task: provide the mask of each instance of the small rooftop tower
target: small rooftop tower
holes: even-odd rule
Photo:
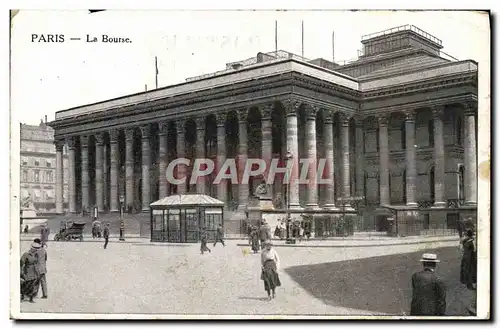
[[[407,48],[424,49],[435,55],[439,55],[442,48],[442,41],[434,36],[420,29],[413,25],[404,25],[401,26],[375,33],[362,36],[363,51],[360,57],[364,58]]]

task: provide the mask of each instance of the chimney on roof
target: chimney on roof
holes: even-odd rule
[[[45,124],[47,124],[47,115],[45,115]]]

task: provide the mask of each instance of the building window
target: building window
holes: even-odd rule
[[[23,166],[27,166],[28,164],[28,162],[24,160],[23,159],[22,164]]]
[[[28,171],[24,170],[22,173],[22,182],[27,182],[28,180]]]
[[[51,171],[46,171],[46,182],[49,183],[53,183],[53,172]]]
[[[464,166],[462,165],[459,166],[458,179],[458,196],[459,200],[463,200],[465,199],[464,186],[465,185],[464,178]]]
[[[35,171],[34,174],[34,182],[36,183],[40,183],[40,176],[39,178],[40,174],[39,171]]]
[[[37,160],[35,160],[35,166],[39,166],[40,162]]]
[[[462,119],[461,117],[457,117],[456,124],[456,139],[457,145],[463,146],[462,145]]]
[[[46,166],[48,167],[46,168],[51,168],[51,163],[47,161]]]

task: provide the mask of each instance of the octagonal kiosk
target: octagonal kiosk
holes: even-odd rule
[[[176,194],[164,198],[150,204],[151,242],[195,243],[200,241],[200,234],[202,227],[207,230],[209,241],[214,241],[219,223],[224,227],[224,202],[207,195],[201,194]]]

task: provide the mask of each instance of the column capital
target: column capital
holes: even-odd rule
[[[216,122],[217,127],[225,126],[226,121],[227,117],[227,113],[225,112],[220,112],[215,114]]]
[[[146,139],[149,138],[151,130],[151,128],[149,124],[145,124],[147,125],[140,126],[141,133],[141,137],[142,139]]]
[[[464,115],[467,116],[472,116],[476,115],[477,111],[477,102],[466,102],[464,105]]]
[[[260,108],[261,118],[263,120],[271,120],[272,116],[273,104],[271,103],[267,104],[264,104],[259,107]]]
[[[110,139],[110,143],[117,143],[119,139],[119,129],[111,129],[109,132]]]
[[[444,106],[434,106],[430,109],[432,110],[433,119],[442,119],[444,112]]]
[[[293,99],[288,99],[282,100],[282,103],[285,109],[285,115],[288,116],[296,116],[297,114],[297,112],[301,104],[302,103],[298,101],[292,98]]]
[[[179,119],[174,122],[175,124],[177,134],[184,134],[185,132],[185,127],[186,119]]]
[[[387,126],[389,122],[389,115],[387,114],[381,114],[376,117],[378,121],[378,123],[380,127],[385,126]]]
[[[98,145],[102,146],[104,141],[104,133],[96,133],[94,136],[96,141],[96,145]]]
[[[162,121],[158,123],[159,130],[159,134],[160,136],[164,136],[168,134],[168,129],[169,123],[166,121]]]
[[[408,110],[404,112],[405,117],[405,121],[415,121],[416,116],[416,112],[413,110]]]
[[[342,126],[349,126],[349,122],[352,117],[352,115],[344,112],[340,112],[339,115],[339,119]]]
[[[80,138],[81,147],[88,147],[89,138],[90,137],[86,135],[83,135],[79,136]]]
[[[355,115],[354,117],[355,123],[355,127],[362,128],[364,127],[364,117],[363,117],[359,115]]]
[[[316,119],[316,115],[320,108],[315,105],[308,104],[304,104],[304,107],[306,116],[306,120],[314,120]]]
[[[55,149],[56,147],[56,152],[61,152],[63,151],[64,143],[65,145],[65,140],[63,139],[56,139],[55,141],[54,139]]]
[[[323,113],[323,119],[325,124],[333,124],[334,117],[335,111],[330,109],[326,109],[324,108],[322,109]]]
[[[205,130],[205,120],[206,120],[205,116],[200,116],[202,117],[196,117],[194,118],[196,125],[196,130]]]
[[[73,137],[67,137],[65,140],[68,145],[68,147],[70,150],[74,150],[75,146],[75,141]]]
[[[245,123],[247,122],[248,114],[248,109],[246,108],[242,108],[237,110],[238,118],[239,123]]]
[[[134,137],[135,128],[126,128],[125,131],[125,136],[127,141],[131,141],[135,138]],[[118,136],[117,134],[116,136]]]

